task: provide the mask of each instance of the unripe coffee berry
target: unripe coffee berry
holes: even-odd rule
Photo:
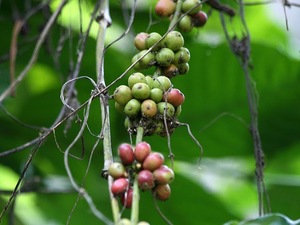
[[[153,46],[157,43],[158,43],[152,50],[152,51],[156,51],[159,50],[164,44],[162,39],[161,41],[162,36],[158,33],[157,32],[153,32],[151,33],[150,33],[146,39],[146,45],[147,49],[151,48]]]
[[[151,171],[153,171],[163,165],[164,161],[164,157],[161,153],[155,152],[151,153],[150,153],[145,159],[142,165],[143,169]]]
[[[171,86],[172,84],[169,78],[164,76],[160,76],[156,78],[153,84],[153,88],[158,88],[162,90],[164,92],[168,90]]]
[[[133,97],[137,99],[142,100],[146,99],[150,97],[150,88],[147,84],[143,83],[137,83],[133,85],[132,89],[132,93]]]
[[[178,67],[178,70],[180,75],[187,74],[189,70],[189,64],[187,63],[182,63],[184,64],[180,64],[176,67]]]
[[[163,91],[161,89],[157,88],[152,88],[154,89],[151,89],[150,93],[150,97],[153,101],[157,103],[161,102],[161,101],[163,97]]]
[[[168,33],[165,39],[165,46],[170,49],[174,52],[180,49],[184,45],[184,41],[183,37],[180,32],[176,31],[172,31]]]
[[[169,103],[165,102],[161,102],[157,104],[158,112],[160,114],[167,117],[168,118],[173,117],[175,114],[175,109],[173,105]]]
[[[118,154],[122,163],[126,166],[127,165],[128,165],[132,164],[135,158],[134,155],[133,149],[131,145],[127,143],[125,143],[121,144],[118,148]]]
[[[141,110],[142,116],[146,117],[147,118],[153,118],[157,113],[157,107],[156,103],[152,100],[150,99],[146,99],[148,100],[144,100],[141,105]]]
[[[161,167],[153,171],[153,176],[157,184],[167,184],[171,183],[174,179],[174,174],[173,170],[166,166],[167,165],[162,165]]]
[[[174,53],[171,49],[167,48],[163,48],[159,50],[156,54],[155,59],[157,63],[161,66],[167,66],[171,64],[173,62],[174,58]]]
[[[148,170],[143,170],[138,173],[138,185],[140,189],[144,191],[152,189],[154,186],[154,180],[152,172],[151,172]]]
[[[135,36],[134,40],[134,44],[137,49],[141,51],[141,50],[145,50],[146,48],[146,46],[145,41],[148,36],[148,33],[142,32],[140,33],[139,33]]]
[[[151,52],[146,53],[147,51],[148,50],[143,50],[137,55],[140,57],[138,58],[143,57],[139,62],[140,66],[145,69],[150,67],[154,65],[155,63],[155,54]]]
[[[171,104],[175,107],[182,105],[185,99],[185,97],[183,93],[178,89],[176,88],[172,88],[172,89],[165,93],[163,99],[167,102]]]
[[[128,79],[128,84],[129,88],[132,88],[134,84],[139,83],[146,83],[146,79],[144,75],[145,74],[139,73],[141,72],[138,72],[131,74]]]
[[[169,185],[167,184],[163,185],[158,185],[154,188],[153,193],[155,198],[159,200],[164,201],[168,199],[169,199],[169,198],[171,194],[171,190]]]
[[[126,173],[126,172],[125,168],[123,164],[118,162],[115,162],[113,163],[109,166],[108,171],[109,175],[113,177],[115,179],[122,177],[124,177]]]
[[[154,78],[151,77],[151,76],[147,76],[145,77],[146,81],[146,85],[147,83],[149,87],[151,90],[153,88]]]
[[[124,208],[131,208],[132,204],[133,196],[133,190],[134,189],[130,188],[123,194],[122,193],[120,200],[122,205],[126,207]]]
[[[114,180],[111,187],[111,191],[114,196],[120,195],[124,193],[128,189],[129,183],[128,179],[124,178],[119,178],[115,180]]]
[[[201,11],[193,15],[192,16],[192,21],[194,26],[197,27],[201,27],[205,25],[207,21],[207,14],[205,12]]]
[[[155,9],[155,13],[159,16],[164,17],[168,17],[174,13],[176,8],[176,3],[172,0],[159,0],[156,5]]]
[[[137,116],[140,112],[141,107],[141,103],[136,99],[132,99],[125,105],[124,110],[125,115],[127,115],[129,117],[133,117]]]
[[[191,17],[189,16],[191,15],[187,15],[185,16],[179,21],[178,26],[179,30],[183,32],[188,32],[192,31],[193,27],[193,22]]]
[[[182,4],[182,5],[181,9],[183,13],[187,13],[188,12],[189,15],[192,15],[198,12],[202,9],[202,4],[199,3],[201,3],[200,0],[185,0]],[[191,10],[190,12],[187,11]],[[199,6],[196,6],[197,5]]]
[[[176,53],[175,51],[174,59],[174,63],[177,65],[189,62],[190,58],[190,53],[188,49],[184,47],[181,47]]]
[[[126,218],[123,218],[119,220],[117,224],[118,225],[131,225],[131,221],[130,220]]]
[[[140,142],[136,144],[134,152],[135,158],[138,162],[142,163],[145,159],[150,153],[151,151],[151,147],[149,143],[145,142]]]
[[[125,106],[121,105],[116,101],[115,100],[114,106],[115,104],[115,108],[118,112],[123,113],[124,111]]]
[[[129,87],[125,85],[121,85],[114,91],[114,95],[113,96],[116,102],[117,102],[121,105],[123,105],[123,106],[127,104],[130,99],[132,99],[132,95],[131,91]]]

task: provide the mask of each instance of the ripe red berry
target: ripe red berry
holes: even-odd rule
[[[111,187],[111,191],[113,194],[115,196],[123,194],[128,189],[129,183],[128,179],[124,178],[119,178],[115,180],[114,180]]]
[[[118,148],[118,154],[121,160],[121,161],[125,166],[128,165],[132,164],[135,158],[134,159],[134,154],[133,149],[131,145],[127,143],[125,143],[121,144]]]
[[[159,184],[167,184],[171,183],[174,179],[174,174],[173,170],[166,166],[167,165],[162,165],[161,167],[153,171],[153,175],[156,183]]]
[[[159,200],[164,201],[168,199],[169,199],[169,198],[171,194],[171,190],[169,185],[167,184],[163,185],[157,185],[153,191],[154,197]]]
[[[176,7],[176,3],[172,0],[159,0],[156,5],[155,10],[155,11],[158,16],[167,17],[171,15],[175,12]]]
[[[201,27],[205,25],[207,21],[207,14],[205,12],[201,11],[193,15],[192,16],[192,21],[194,26],[197,27]]]
[[[131,188],[129,188],[128,191],[121,195],[120,202],[121,200],[121,204],[127,208],[131,208],[133,196],[133,189]]]
[[[185,96],[184,95],[179,89],[174,88],[164,94],[164,100],[169,103],[173,105],[175,107],[182,105],[185,100]]]
[[[148,170],[143,170],[138,173],[138,184],[140,189],[144,191],[152,189],[154,186],[154,180],[152,172],[151,172]]]
[[[145,159],[142,165],[143,169],[151,171],[153,171],[158,168],[162,165],[163,165],[164,161],[164,157],[161,153],[155,152],[151,153],[145,158]]]
[[[150,153],[151,151],[151,147],[149,143],[145,142],[140,142],[135,146],[135,150],[134,152],[135,158],[138,162],[142,163],[145,159]]]

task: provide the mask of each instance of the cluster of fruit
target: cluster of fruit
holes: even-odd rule
[[[169,184],[174,180],[174,171],[164,164],[164,156],[160,153],[151,151],[151,147],[149,143],[145,142],[140,142],[134,147],[127,143],[121,144],[118,148],[118,154],[121,162],[115,162],[111,164],[108,170],[108,174],[114,178],[111,188],[111,191],[114,196],[119,197],[122,205],[127,208],[130,208],[132,204],[133,192],[132,184],[137,175],[138,186],[140,190],[145,191],[151,190],[156,199],[164,201],[170,197],[171,191]]]
[[[132,63],[136,63],[133,68],[137,71],[141,71],[150,67],[155,66],[156,70],[153,76],[158,76],[163,75],[171,78],[177,75],[181,75],[185,74],[189,71],[189,67],[190,53],[188,49],[184,47],[184,41],[183,37],[180,32],[176,31],[170,31],[164,39],[158,32],[153,32],[149,34],[144,32],[138,33],[134,39],[135,46],[140,52],[133,56]],[[149,47],[153,49],[149,53],[148,51]]]
[[[169,124],[181,114],[181,106],[185,99],[184,95],[178,88],[172,88],[172,84],[169,78],[165,76],[151,77],[153,76],[146,76],[139,72],[137,72],[130,75],[128,79],[128,85],[121,85],[116,88],[113,95],[115,102],[115,107],[117,111],[124,113],[127,117],[125,120],[125,127],[132,130],[133,134],[138,126],[142,126],[144,129],[144,135],[148,135],[157,134],[165,136],[165,130],[164,117]],[[171,133],[172,131],[172,127],[167,126]]]
[[[201,27],[205,25],[207,20],[207,16],[205,12],[201,11],[202,7],[201,1],[199,0],[184,0],[181,7],[181,13],[185,14],[186,13],[188,14],[185,16],[179,21],[178,26],[179,30],[183,32],[189,32],[195,27]],[[159,0],[156,5],[155,10],[156,14],[162,17],[169,17],[173,15],[175,11],[176,7],[176,2],[178,1],[172,0]]]

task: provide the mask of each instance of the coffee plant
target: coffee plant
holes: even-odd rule
[[[3,131],[3,146],[0,150],[0,167],[7,175],[11,169],[16,171],[14,159],[20,164],[21,170],[16,179],[0,177],[0,222],[11,225],[18,224],[61,224],[38,217],[38,206],[25,216],[17,208],[20,197],[28,193],[39,194],[76,194],[75,199],[62,220],[67,224],[91,223],[76,210],[81,207],[89,213],[87,217],[95,217],[95,224],[134,225],[163,224],[214,224],[219,222],[215,217],[224,209],[218,205],[212,214],[206,213],[207,206],[198,199],[200,192],[205,193],[202,189],[194,187],[192,182],[186,182],[187,177],[200,184],[199,174],[207,171],[201,169],[215,164],[205,164],[204,149],[209,151],[210,147],[203,147],[193,126],[200,123],[203,131],[212,127],[225,116],[233,118],[249,130],[254,152],[255,175],[248,175],[256,183],[257,215],[240,215],[239,219],[249,219],[243,222],[231,221],[225,224],[300,224],[281,214],[271,213],[271,204],[265,179],[265,162],[262,140],[258,124],[258,93],[251,73],[257,62],[251,50],[250,31],[244,8],[268,3],[262,2],[198,0],[111,1],[107,0],[87,1],[74,0],[20,1],[0,1],[0,8],[3,12],[2,20],[11,19],[9,45],[4,40],[2,44],[8,53],[0,56],[0,72],[8,76],[0,86],[0,105],[5,119],[0,127]],[[231,86],[231,91],[239,90],[242,85],[236,74],[244,75],[244,96],[248,105],[248,119],[233,113],[223,113],[214,119],[203,119],[207,111],[200,115],[199,111],[194,115],[189,110],[213,108],[214,101],[206,100],[205,85],[200,82],[210,80],[209,74],[217,77],[222,84],[211,89],[221,95],[219,88],[232,82],[233,78],[239,80],[238,87]],[[209,63],[210,48],[201,59],[193,56],[204,49],[198,44],[206,38],[213,40],[215,26],[219,26],[231,52],[226,53],[219,62]],[[5,139],[9,140],[14,133],[8,118],[21,129],[34,131],[35,138],[26,142],[27,130],[21,130],[23,137],[13,137],[14,147],[7,146]],[[59,79],[59,92],[55,94],[57,102],[48,103],[42,89],[54,90]],[[286,25],[288,30],[287,7],[298,8],[299,4],[283,0]],[[215,181],[208,176],[203,187],[214,193],[218,188],[212,188]],[[18,117],[14,115],[19,104],[36,112],[23,121],[30,112],[22,109]],[[53,161],[49,151],[41,151],[49,145],[60,153]],[[57,170],[64,171],[62,176],[44,178],[43,174]],[[55,79],[41,73],[43,65],[49,65]],[[53,202],[51,209],[59,210],[66,207],[63,201]],[[177,160],[174,150],[180,151],[189,164]],[[44,123],[43,116],[52,117],[54,109],[56,116],[51,124]],[[231,59],[239,62],[230,72],[233,77],[225,76],[230,69]],[[299,72],[298,60],[292,65],[291,74]],[[229,215],[237,211],[232,199]],[[92,66],[96,67],[95,75],[86,73]],[[225,141],[235,138],[223,132]],[[98,175],[90,177],[90,171],[96,168]],[[40,106],[33,105],[35,98],[40,98]],[[118,26],[124,22],[126,26],[122,32]],[[110,37],[109,29],[113,29],[114,39]],[[186,191],[186,185],[191,193],[181,192],[181,188]],[[26,84],[32,93],[24,91]],[[183,128],[182,137],[176,136]],[[237,172],[224,169],[223,173]],[[121,51],[126,51],[127,57],[123,57]],[[228,197],[223,194],[220,198],[224,200]],[[235,31],[235,20],[239,31]],[[42,93],[34,97],[33,92]],[[41,122],[42,126],[31,125]],[[233,173],[233,179],[240,178]],[[154,205],[146,205],[150,200]],[[49,161],[42,157],[51,157]],[[241,183],[234,181],[237,187]],[[86,202],[83,207],[80,200]],[[300,77],[295,74],[295,81]],[[197,156],[198,162],[192,161]],[[270,68],[277,64],[272,62]],[[227,215],[226,220],[233,219]],[[190,117],[189,123],[184,122]]]

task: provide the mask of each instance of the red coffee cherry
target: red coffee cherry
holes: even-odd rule
[[[124,208],[131,208],[132,204],[133,194],[133,189],[131,188],[129,188],[128,191],[121,195],[121,196],[120,200],[122,205],[126,207]]]
[[[169,166],[163,165],[161,167],[153,171],[153,176],[157,184],[167,184],[171,183],[174,179],[174,174],[173,170],[168,167]]]
[[[139,142],[135,147],[135,148],[134,152],[135,158],[138,162],[142,163],[145,159],[150,153],[151,151],[151,147],[149,143],[145,142]]]
[[[151,171],[153,171],[163,165],[164,161],[164,157],[161,153],[157,152],[152,152],[154,153],[150,153],[145,159],[142,165],[143,169]]]
[[[205,12],[201,11],[193,15],[192,16],[192,21],[194,26],[197,27],[201,27],[205,25],[207,21],[207,14]]]
[[[176,3],[172,0],[159,0],[156,5],[155,9],[155,13],[159,16],[164,17],[168,17],[172,15],[175,11],[176,7]]]
[[[118,154],[122,163],[126,166],[127,165],[128,165],[132,164],[135,158],[134,155],[133,149],[131,145],[127,143],[125,143],[121,144],[118,148]]]
[[[115,180],[114,180],[111,187],[111,191],[113,194],[115,196],[123,194],[128,189],[129,183],[128,179],[124,178],[119,178]]]
[[[176,88],[172,88],[171,90],[165,93],[163,97],[165,101],[171,104],[175,107],[182,105],[185,100],[185,96],[184,95],[180,90]]]
[[[166,201],[168,198],[169,200],[169,198],[171,194],[171,190],[169,185],[167,184],[163,185],[158,185],[154,188],[153,193],[155,198],[162,201]]]
[[[144,191],[152,189],[154,186],[154,180],[152,172],[151,172],[148,170],[143,170],[138,173],[138,185],[140,189]]]

